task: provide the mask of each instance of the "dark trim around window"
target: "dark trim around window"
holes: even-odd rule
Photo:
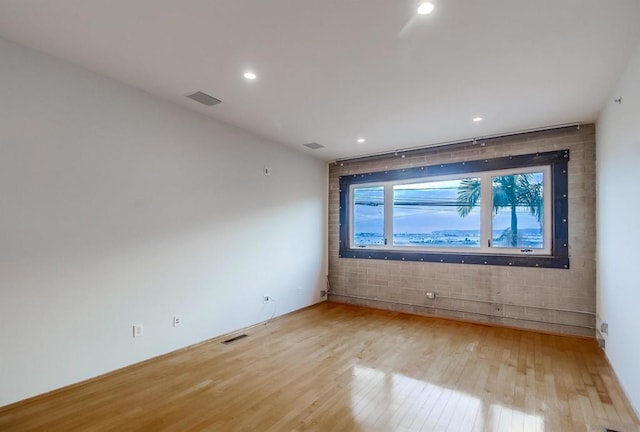
[[[569,150],[557,151],[434,165],[341,176],[339,180],[340,192],[340,222],[339,235],[340,239],[339,254],[341,258],[371,259],[468,264],[555,268],[569,269],[568,222],[568,172]],[[351,185],[428,177],[537,166],[550,165],[552,176],[552,244],[550,256],[526,255],[442,253],[430,251],[407,251],[349,248],[349,191]]]

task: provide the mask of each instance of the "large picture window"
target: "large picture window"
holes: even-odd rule
[[[568,268],[567,219],[567,173],[568,151],[537,154],[355,175],[340,177],[341,203],[340,256],[347,258],[386,259]]]

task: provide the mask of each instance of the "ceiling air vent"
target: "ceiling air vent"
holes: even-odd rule
[[[302,144],[306,147],[310,149],[315,150],[320,149],[325,147],[319,143],[313,142],[312,143]]]
[[[187,96],[189,98],[193,100],[203,104],[207,106],[213,106],[218,104],[222,101],[218,99],[200,91],[199,91]]]

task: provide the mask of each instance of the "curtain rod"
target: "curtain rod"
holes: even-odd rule
[[[333,163],[343,166],[346,163],[351,163],[362,162],[394,157],[399,157],[404,158],[408,156],[412,156],[439,151],[445,149],[455,149],[465,147],[481,146],[483,147],[501,140],[522,135],[536,134],[540,133],[542,134],[575,128],[579,129],[584,123],[570,123],[519,131],[515,132],[484,136],[455,141],[442,142],[423,146],[400,149],[388,152],[374,153],[368,155],[337,159]]]

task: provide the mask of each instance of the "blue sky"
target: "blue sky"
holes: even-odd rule
[[[395,187],[395,197],[396,201],[407,203],[418,203],[422,205],[396,205],[394,209],[394,232],[399,233],[428,233],[433,231],[450,230],[480,230],[480,219],[479,208],[474,209],[468,216],[462,218],[458,214],[456,204],[459,180],[449,181],[433,182]],[[355,232],[363,232],[383,233],[383,206],[360,205],[356,207]],[[381,187],[357,190],[356,200],[382,204],[383,191]],[[501,209],[498,214],[494,215],[493,224],[494,231],[502,231],[510,226],[510,209]],[[540,226],[536,218],[523,208],[518,216],[519,228],[539,228]],[[424,225],[428,220],[428,226]]]

